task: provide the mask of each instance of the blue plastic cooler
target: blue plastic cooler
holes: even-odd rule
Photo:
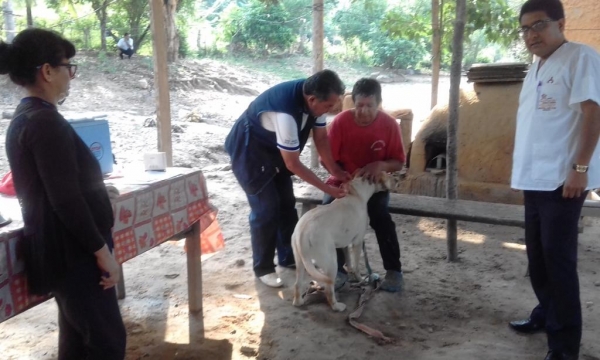
[[[69,122],[79,136],[89,148],[99,162],[103,174],[111,173],[113,169],[113,156],[111,146],[109,127],[107,120],[87,119],[83,119],[79,120],[69,120]]]

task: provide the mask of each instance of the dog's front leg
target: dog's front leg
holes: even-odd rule
[[[355,282],[361,282],[360,269],[360,257],[362,249],[362,245],[364,241],[366,231],[361,234],[357,235],[352,244],[352,259],[350,269],[350,271]]]

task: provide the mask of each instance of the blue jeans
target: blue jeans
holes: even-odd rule
[[[578,198],[566,199],[562,197],[563,188],[561,187],[554,191],[524,191],[525,209],[525,238],[531,283],[539,303],[530,315],[535,322],[545,323],[549,349],[556,351],[565,351],[571,353],[579,353],[582,328],[582,319],[577,268],[578,223],[583,203],[587,192]]]
[[[385,271],[401,271],[400,252],[399,242],[397,236],[395,223],[393,222],[388,208],[390,198],[389,191],[375,193],[369,200],[367,204],[367,210],[370,221],[370,225],[375,232],[384,266]],[[343,250],[337,249],[338,272],[347,273],[343,266],[346,262]],[[324,205],[330,203],[335,199],[326,193],[322,202]]]
[[[275,265],[273,261],[276,249],[278,257],[278,264],[282,266],[289,266],[295,263],[291,243],[291,237],[298,219],[291,177],[286,174],[278,174],[257,193],[252,195],[246,193],[251,209],[249,218],[253,256],[253,268],[256,276],[258,277],[275,272]]]

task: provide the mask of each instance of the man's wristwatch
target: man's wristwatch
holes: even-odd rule
[[[588,170],[589,166],[587,165],[583,165],[573,164],[572,167],[573,171],[574,170],[578,173],[586,173]]]

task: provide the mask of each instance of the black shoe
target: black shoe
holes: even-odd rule
[[[529,318],[525,320],[510,321],[509,325],[512,329],[520,333],[529,334],[540,332],[545,332],[545,324],[539,322],[535,322]]]
[[[578,360],[578,355],[576,354],[570,354],[563,352],[550,350],[547,354],[544,360]]]

